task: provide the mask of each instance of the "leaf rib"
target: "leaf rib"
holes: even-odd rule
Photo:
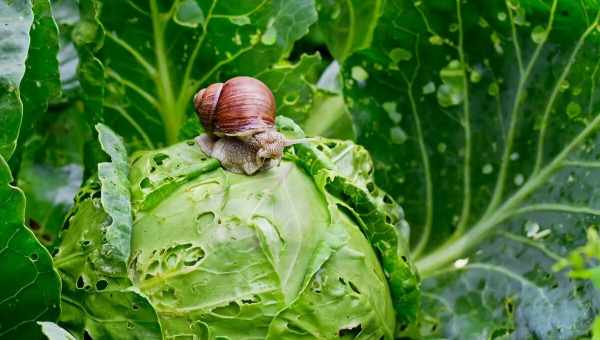
[[[492,214],[492,211],[498,207],[503,197],[508,169],[508,164],[517,128],[518,119],[520,115],[520,106],[525,94],[525,88],[534,66],[547,40],[543,40],[536,48],[532,56],[524,73],[520,79],[513,103],[510,119],[510,124],[507,136],[505,140],[505,147],[502,155],[500,169],[492,197],[484,215]],[[550,16],[547,24],[546,33],[547,37],[552,29],[558,0],[553,0],[552,6],[550,10]]]
[[[472,141],[470,118],[470,110],[469,83],[467,77],[467,67],[464,49],[464,27],[461,10],[461,0],[456,0],[459,35],[459,40],[458,51],[463,72],[463,85],[464,89],[463,112],[462,123],[464,131],[465,144],[463,174],[463,193],[464,199],[461,214],[458,225],[451,238],[458,237],[463,234],[469,221],[471,209],[471,171]]]
[[[125,41],[119,38],[110,32],[106,30],[105,35],[118,45],[125,49],[125,50],[131,54],[134,58],[152,77],[156,77],[156,70],[154,66],[150,63],[142,56],[140,52],[135,49]]]
[[[537,151],[533,174],[537,173],[539,171],[543,161],[543,156],[546,133],[547,132],[549,116],[560,91],[561,86],[567,77],[570,71],[572,66],[575,62],[576,58],[586,39],[595,29],[600,17],[600,11],[599,11],[594,21],[584,32],[578,41],[570,56],[568,61],[563,71],[557,80],[548,102],[544,111],[538,139]]]

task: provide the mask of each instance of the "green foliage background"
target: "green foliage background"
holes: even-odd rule
[[[115,160],[106,140],[98,144],[95,123],[102,122],[122,137],[129,152],[166,146],[198,134],[201,129],[194,116],[190,98],[200,87],[238,75],[253,75],[268,84],[276,96],[279,114],[295,119],[307,134],[354,140],[365,147],[373,157],[377,184],[403,206],[410,229],[412,258],[422,277],[422,304],[418,320],[402,330],[402,336],[421,338],[525,338],[568,339],[589,336],[600,301],[591,279],[596,279],[597,227],[600,220],[600,138],[597,133],[600,122],[600,3],[596,0],[369,0],[254,0],[237,2],[220,0],[0,0],[0,259],[0,272],[19,279],[2,281],[0,292],[0,338],[21,334],[41,337],[38,321],[57,321],[60,307],[60,283],[50,255],[56,248],[60,229],[84,181],[99,171],[101,180],[116,186],[124,164],[107,169],[105,150]],[[115,262],[128,253],[128,243],[115,232]],[[119,226],[128,225],[124,218],[107,212]]]

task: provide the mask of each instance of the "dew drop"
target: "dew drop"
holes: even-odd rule
[[[389,55],[393,62],[397,63],[403,61],[408,61],[412,59],[412,53],[409,51],[405,49],[401,48],[395,48],[390,51]]]
[[[425,95],[433,93],[436,91],[436,86],[434,82],[430,81],[422,88],[422,93]]]
[[[444,153],[447,149],[447,145],[444,143],[439,143],[437,146],[437,151],[441,153]]]
[[[408,138],[407,135],[403,129],[399,127],[394,127],[390,129],[390,138],[392,143],[397,144],[401,144],[405,143]]]
[[[397,111],[397,103],[395,102],[386,102],[382,104],[384,109],[387,113],[389,118],[396,124],[400,123],[402,119],[402,114],[398,112]]]
[[[473,83],[478,83],[481,79],[481,74],[477,69],[476,71],[475,69],[471,71],[470,76],[470,81]]]
[[[567,110],[567,115],[571,118],[575,118],[581,115],[582,109],[580,105],[578,103],[574,102],[570,102],[567,106],[566,112]]]
[[[441,36],[437,35],[434,35],[429,38],[429,42],[433,45],[437,45],[438,46],[443,45],[443,40]]]
[[[517,152],[515,152],[511,154],[510,157],[511,160],[514,161],[518,160],[520,158],[520,154]]]
[[[493,83],[491,83],[488,87],[488,94],[493,97],[498,96],[499,92],[499,87],[497,83],[495,82]]]
[[[489,164],[485,164],[482,169],[482,173],[488,175],[486,174],[491,174],[493,171],[493,167],[492,165],[488,163]]]
[[[540,26],[536,26],[532,31],[531,33],[531,37],[533,41],[537,44],[541,44],[542,43],[546,40],[547,36],[547,31],[544,27]]]
[[[524,226],[525,228],[526,236],[529,237],[533,237],[539,231],[540,227],[540,226],[537,222],[531,221],[527,221]]]
[[[559,91],[561,92],[565,92],[566,91],[570,88],[570,84],[567,80],[563,80],[560,85],[559,87]]]
[[[353,66],[351,70],[351,75],[353,79],[354,79],[358,82],[363,82],[367,80],[369,75],[368,74],[366,70],[360,66]]]
[[[521,174],[517,174],[514,179],[514,184],[518,186],[521,186],[524,182],[524,176]]]
[[[462,259],[457,259],[454,263],[454,267],[458,269],[463,268],[468,264],[469,260],[469,258],[464,258]]]
[[[505,21],[507,17],[507,14],[504,12],[499,12],[497,16],[498,20],[503,21]]]

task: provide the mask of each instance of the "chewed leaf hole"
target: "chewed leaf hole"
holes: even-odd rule
[[[154,154],[153,159],[154,161],[157,166],[161,166],[164,162],[164,161],[168,159],[169,157],[168,155],[161,153],[159,153],[155,155]]]
[[[84,240],[80,241],[81,248],[82,247],[84,248],[87,247],[91,244],[91,241],[89,240]]]
[[[76,287],[79,289],[83,289],[85,285],[85,281],[83,277],[84,276],[79,276],[76,282]]]
[[[307,335],[308,333],[308,332],[299,326],[288,322],[286,325],[286,326],[290,332],[301,335]]]
[[[38,261],[39,257],[37,253],[32,253],[29,257],[31,260],[35,262],[36,261]]]
[[[134,303],[133,305],[132,303],[132,308],[135,312],[136,311],[140,309],[139,305],[138,305]]]
[[[141,189],[148,189],[152,187],[152,184],[149,178],[147,177],[145,177],[139,184]]]
[[[101,279],[97,281],[95,286],[98,291],[101,291],[107,288],[108,284],[108,281],[103,279]]]
[[[131,322],[127,322],[127,328],[130,329],[134,329],[135,327],[135,325]]]
[[[260,297],[255,295],[249,296],[251,297],[241,299],[242,304],[253,304],[257,303],[261,301]]]
[[[201,260],[205,257],[205,253],[203,249],[200,247],[194,247],[187,251],[183,260],[184,265],[187,266],[193,266],[195,265]]]
[[[367,182],[367,188],[370,193],[373,193],[375,190],[376,189],[374,184],[373,182],[369,182],[368,184]]]
[[[359,334],[362,330],[362,328],[361,324],[358,324],[358,325],[345,328],[341,329],[338,331],[338,335],[342,338],[347,338],[352,339],[358,336]]]
[[[360,291],[352,281],[348,281],[348,284],[352,290],[358,294],[362,294],[361,293]]]
[[[237,316],[240,312],[240,308],[239,304],[235,301],[231,301],[228,305],[219,307],[212,309],[212,313],[223,316],[227,316],[232,317]]]

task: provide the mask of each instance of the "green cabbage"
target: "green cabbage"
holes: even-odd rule
[[[372,183],[372,163],[366,151],[350,142],[322,139],[315,143],[289,148],[280,166],[254,176],[233,174],[222,169],[216,160],[207,157],[192,140],[165,148],[132,155],[129,169],[102,172],[102,168],[119,169],[119,156],[107,144],[115,142],[104,138],[103,148],[112,156],[113,163],[102,163],[99,179],[91,179],[78,196],[74,210],[66,223],[61,245],[54,259],[63,279],[63,313],[60,323],[76,335],[88,334],[93,338],[169,338],[182,336],[203,339],[291,339],[330,338],[393,339],[397,328],[414,319],[418,302],[418,281],[407,256],[406,240],[407,226],[399,206]],[[121,264],[114,258],[128,247],[110,239],[128,229],[127,219],[120,218],[129,208],[132,212],[129,258]],[[122,180],[128,180],[130,195],[119,190]],[[287,134],[300,133],[288,124]]]

